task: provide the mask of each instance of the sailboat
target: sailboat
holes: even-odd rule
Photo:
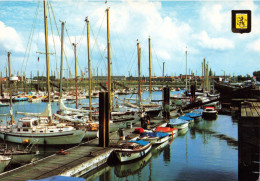
[[[48,103],[45,109],[42,113],[19,113],[28,115],[19,119],[16,124],[13,123],[13,119],[11,114],[11,125],[0,129],[0,138],[5,141],[16,143],[32,143],[42,145],[62,145],[79,144],[82,140],[84,136],[84,131],[80,129],[77,129],[71,126],[69,126],[65,123],[60,123],[56,120],[53,119],[51,111],[50,96],[50,86],[49,67],[49,63],[48,40],[47,15],[46,6],[47,2],[44,1],[45,38],[46,60],[46,66],[48,97]],[[11,72],[10,67],[8,72]]]

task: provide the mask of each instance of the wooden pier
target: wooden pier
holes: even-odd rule
[[[238,124],[238,157],[239,155],[238,162],[238,176],[239,180],[249,180],[247,181],[255,180],[259,179],[260,173],[260,137],[260,103],[258,99],[258,102],[253,102],[245,101],[241,103],[240,110],[241,115]]]
[[[113,147],[99,147],[99,140],[98,138],[79,145],[64,151],[69,154],[55,154],[40,160],[6,172],[0,174],[0,180],[7,181],[5,180],[12,181],[37,180],[57,175],[67,176],[78,177],[95,169],[101,166],[106,163],[111,154],[114,149]],[[136,127],[140,127],[140,124],[137,124],[131,128],[124,129],[124,135],[128,135],[132,138],[137,136],[140,134],[134,134],[133,132]],[[120,142],[120,138],[117,131],[110,134],[110,145]],[[152,120],[153,126],[159,125],[163,120]]]

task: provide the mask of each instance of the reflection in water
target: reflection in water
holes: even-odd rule
[[[165,147],[163,154],[163,159],[166,163],[169,162],[170,162],[171,154],[170,146],[166,146],[168,147]]]
[[[134,162],[123,164],[119,164],[115,166],[115,170],[114,170],[117,177],[126,177],[130,175],[136,174],[145,167],[151,158],[152,155],[150,151],[145,157],[141,159]]]
[[[153,157],[156,158],[161,154],[161,152],[165,150],[167,146],[168,148],[169,146],[169,141],[167,141],[163,143],[154,147],[153,146],[151,152]]]
[[[188,132],[189,128],[187,127],[178,131],[178,136],[182,136],[181,137],[183,136]]]
[[[87,179],[85,180],[95,180],[96,178],[100,178],[100,180],[107,180],[105,181],[113,180],[111,176],[111,168],[106,164],[104,164],[104,165],[96,169],[95,169],[88,173],[80,177]],[[110,176],[104,179],[101,179],[105,177],[105,175]]]

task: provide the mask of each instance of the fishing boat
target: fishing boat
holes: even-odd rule
[[[177,128],[173,128],[166,126],[166,123],[163,127],[163,125],[161,126],[157,126],[155,130],[153,131],[158,132],[168,133],[170,136],[176,135],[178,131],[178,129]]]
[[[152,144],[146,141],[140,140],[132,140],[128,141],[125,141],[118,145],[119,148],[114,150],[116,151],[115,152],[116,156],[120,162],[125,162],[132,161],[138,159],[147,155],[151,149],[152,145]]]
[[[214,107],[207,107],[203,110],[202,114],[202,117],[205,119],[216,119],[217,117],[217,112]]]
[[[0,154],[0,173],[4,171],[4,170],[9,164],[11,160],[11,157],[7,156],[1,156]]]
[[[181,116],[177,118],[180,119],[190,122],[188,123],[194,123],[194,119],[188,116]]]
[[[30,98],[28,98],[28,102],[34,103],[36,102],[40,102],[43,100],[41,99],[45,99],[41,96],[37,96],[35,95]]]
[[[0,148],[0,156],[7,156],[12,158],[10,164],[26,164],[32,162],[33,158],[35,158],[35,156],[39,154],[39,151],[34,151],[27,149],[29,148],[21,149],[19,147],[13,148],[15,147],[9,147],[9,148],[5,145]]]
[[[151,152],[149,152],[146,156],[141,159],[140,159],[136,161],[124,164],[117,164],[114,171],[117,176],[121,178],[127,177],[127,176],[136,174],[142,170],[147,164],[151,158],[152,156]]]
[[[176,128],[180,130],[188,127],[189,123],[188,121],[181,119],[170,119],[169,123],[166,125],[171,128]]]
[[[153,144],[151,145],[155,145],[160,144],[168,140],[169,140],[169,135],[168,133],[158,132],[143,132],[145,133],[141,133],[139,137],[136,139],[138,140],[148,141],[149,142]]]
[[[201,121],[202,113],[196,112],[189,112],[191,113],[187,113],[183,116],[189,117],[195,120],[194,121],[194,122],[198,122]]]
[[[0,107],[5,107],[10,105],[8,103],[4,103],[0,101]]]
[[[28,97],[22,96],[17,96],[12,99],[14,103],[15,102],[26,101],[28,100]]]

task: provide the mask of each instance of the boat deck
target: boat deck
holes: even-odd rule
[[[64,151],[69,153],[64,155],[59,154],[55,154],[40,160],[6,172],[0,174],[0,180],[16,181],[29,180],[37,180],[45,178],[56,175],[71,176],[78,177],[102,165],[107,162],[107,160],[114,148],[110,147],[104,148],[98,146],[99,138],[83,143],[79,145]],[[121,142],[117,131],[110,134],[110,141],[111,145]],[[140,127],[140,124],[137,124],[131,128],[124,129],[124,135],[128,135],[132,138],[139,135],[132,133],[136,127]],[[151,123],[153,123],[153,127],[161,123],[163,120],[152,120]]]

